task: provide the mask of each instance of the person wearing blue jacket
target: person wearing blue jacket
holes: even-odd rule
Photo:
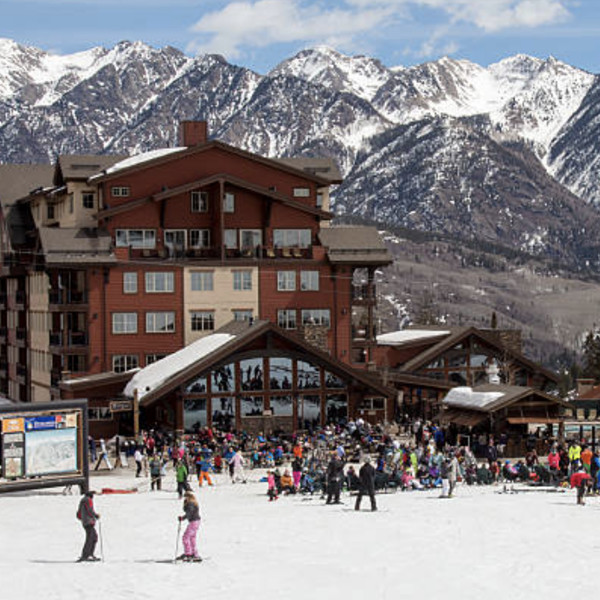
[[[205,479],[209,486],[214,486],[209,473],[214,471],[210,458],[206,457],[201,460],[199,464],[199,485],[201,488]]]

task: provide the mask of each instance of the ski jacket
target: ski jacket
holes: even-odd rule
[[[549,467],[553,469],[557,469],[559,468],[560,458],[559,454],[556,452],[550,452],[548,456],[548,463]]]
[[[361,488],[366,493],[370,494],[374,493],[375,489],[375,470],[371,463],[366,463],[359,469],[359,476]]]
[[[580,459],[581,457],[581,448],[577,443],[569,448],[568,455],[570,462],[573,462]]]
[[[176,475],[176,480],[178,483],[182,483],[186,481],[188,476],[188,470],[185,464],[181,463],[177,466]]]
[[[90,526],[94,526],[99,515],[95,512],[93,502],[93,498],[89,496],[84,496],[80,501],[77,513],[77,518],[81,520],[83,527]]]
[[[200,521],[200,517],[199,508],[198,504],[190,501],[185,500],[183,505],[183,509],[185,514],[185,518],[190,522],[196,521]]]

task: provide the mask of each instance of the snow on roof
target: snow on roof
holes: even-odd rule
[[[142,164],[149,161],[178,152],[180,152],[187,149],[187,147],[176,147],[172,148],[162,148],[135,155],[118,162],[106,169],[105,174],[112,174],[118,171]],[[91,179],[102,176],[104,173],[93,176]]]
[[[124,389],[124,394],[129,397],[133,397],[136,387],[138,391],[138,400],[142,400],[145,395],[153,391],[169,379],[199,360],[205,357],[236,337],[235,335],[218,333],[199,339],[180,350],[166,357],[147,366],[134,375]]]
[[[490,405],[500,398],[505,395],[503,391],[493,392],[477,392],[469,387],[457,387],[450,390],[443,400],[444,404],[450,407],[455,407],[475,409],[485,409]]]
[[[430,330],[406,329],[379,335],[377,337],[377,343],[381,345],[400,345],[406,343],[449,335],[451,332],[447,330]]]

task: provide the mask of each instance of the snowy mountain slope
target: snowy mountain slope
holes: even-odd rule
[[[598,260],[600,225],[600,214],[553,180],[536,157],[524,146],[508,147],[495,142],[469,120],[438,117],[401,126],[374,139],[368,152],[361,153],[352,172],[334,194],[333,201],[338,214],[355,215],[378,222],[426,231],[438,231],[485,242],[499,242],[509,247],[540,256],[559,257],[574,266],[586,262]]]
[[[46,161],[63,152],[138,152],[177,145],[177,123],[184,119],[207,119],[211,135],[266,156],[325,155],[336,157],[348,180],[335,196],[337,209],[425,230],[456,231],[458,221],[466,234],[567,260],[571,265],[587,264],[591,253],[584,242],[569,243],[581,229],[584,220],[595,231],[596,215],[583,201],[597,201],[596,130],[599,123],[596,77],[551,58],[546,60],[518,55],[485,68],[466,60],[443,59],[408,68],[388,68],[368,56],[349,57],[324,47],[301,51],[265,75],[231,64],[219,56],[188,57],[174,48],[153,49],[140,42],[123,42],[110,49],[96,48],[75,55],[58,57],[0,39],[0,162]],[[582,199],[576,198],[548,176],[545,167]]]
[[[572,116],[553,141],[547,159],[550,171],[556,178],[573,192],[596,206],[600,206],[600,191],[598,184],[600,177],[600,154],[598,150],[598,141],[600,137],[600,80],[597,78],[593,86],[589,91],[579,108]]]

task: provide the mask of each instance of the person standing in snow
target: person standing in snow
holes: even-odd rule
[[[139,447],[136,447],[136,449],[134,455],[134,459],[136,463],[136,477],[140,477],[141,475],[143,464],[143,457],[142,452],[141,452]]]
[[[180,500],[188,487],[187,477],[188,479],[188,470],[186,464],[184,460],[178,460],[176,464],[176,474],[177,490]]]
[[[194,494],[190,491],[185,491],[183,507],[184,514],[178,517],[179,521],[187,520],[188,524],[185,531],[182,539],[184,548],[184,554],[178,557],[178,559],[188,561],[198,560],[197,544],[196,539],[201,520],[198,502]]]
[[[460,469],[458,459],[455,453],[453,453],[449,466],[448,479],[449,484],[448,497],[449,498],[453,497],[453,493],[457,482],[459,471]]]
[[[360,482],[358,494],[355,505],[355,509],[356,511],[360,510],[360,506],[363,494],[368,494],[370,499],[371,507],[371,511],[376,511],[377,509],[375,498],[375,470],[371,463],[370,458],[366,457],[365,462],[359,471],[359,478]]]
[[[343,475],[343,464],[335,451],[333,454],[327,468],[327,497],[326,504],[340,504],[341,483]]]
[[[94,553],[98,538],[95,526],[97,520],[101,516],[95,510],[93,501],[94,491],[87,491],[80,501],[77,513],[77,517],[81,522],[86,534],[84,545],[78,562],[91,561],[99,561],[100,559],[95,557]]]
[[[232,484],[239,480],[246,484],[246,480],[244,472],[244,467],[245,461],[240,451],[239,450],[234,452],[233,456],[230,458],[229,463],[231,468],[230,472],[231,476],[231,482]]]

